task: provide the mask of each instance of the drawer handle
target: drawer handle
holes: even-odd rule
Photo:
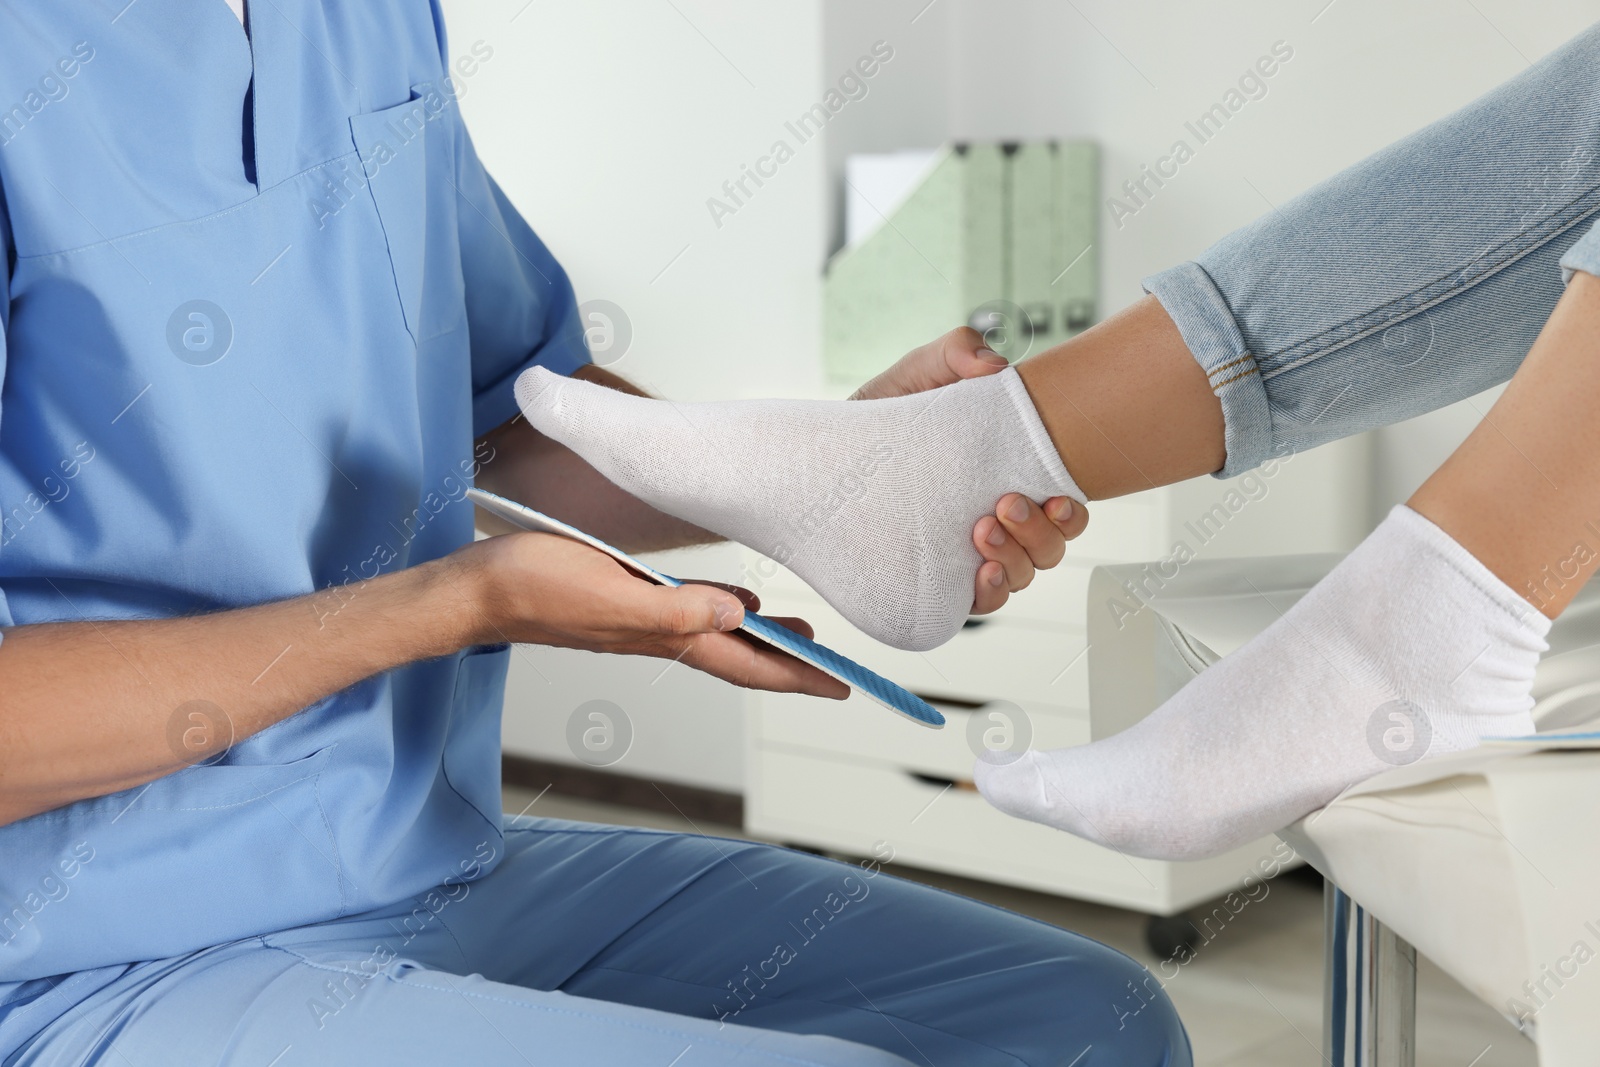
[[[944,695],[924,690],[915,692],[915,695],[931,704],[940,706],[941,710],[952,709],[963,711],[974,711],[987,706],[994,701],[970,699]]]
[[[906,774],[913,779],[925,785],[943,789],[953,788],[959,790],[976,792],[976,786],[973,781],[954,779],[907,770]]]

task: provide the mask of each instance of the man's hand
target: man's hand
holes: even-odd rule
[[[1065,543],[1081,534],[1089,521],[1086,509],[1067,497],[1051,498],[1041,506],[1014,492],[998,500],[994,515],[980,519],[974,530],[973,542],[985,561],[976,574],[973,614],[987,614],[1004,605],[1010,594],[1031,584],[1036,570],[1054,568],[1065,555]],[[987,347],[981,334],[964,326],[914,350],[858,390],[850,399],[879,399],[935,389],[963,380],[997,373],[1009,366],[1005,358]]]
[[[556,535],[521,532],[491,538],[462,547],[453,555],[467,579],[462,586],[480,616],[475,638],[481,643],[507,640],[619,654],[645,655],[677,661],[743,687],[842,699],[850,693],[848,687],[806,663],[735,634],[747,610],[757,610],[760,602],[747,590],[701,583],[668,588],[645,581],[597,550]],[[784,618],[775,620],[810,638],[813,629],[801,619]]]

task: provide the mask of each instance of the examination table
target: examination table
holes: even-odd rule
[[[1542,1067],[1600,1064],[1600,588],[1590,586],[1554,625],[1535,685],[1537,738],[1491,743],[1473,751],[1397,767],[1354,788],[1279,835],[1325,877],[1326,949],[1323,1055],[1330,1067],[1410,1067],[1414,1060],[1416,954],[1420,951],[1536,1041]],[[1339,560],[1337,554],[1191,562],[1175,571],[1153,564],[1098,567],[1088,587],[1091,734],[1108,737],[1150,712],[1183,683],[1271,623]]]

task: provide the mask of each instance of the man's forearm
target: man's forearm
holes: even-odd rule
[[[699,527],[660,512],[617,487],[575,453],[534,430],[519,414],[486,435],[481,442],[480,455],[486,454],[475,481],[478,486],[536,508],[628,551],[653,551],[711,542],[721,539]],[[602,368],[588,366],[580,369],[574,376],[634,395],[647,395],[626,380]],[[478,525],[487,533],[508,533],[516,527],[480,512]]]
[[[184,733],[184,706],[200,700],[201,718],[187,740],[219,746],[248,736],[359,680],[408,662],[442,655],[495,636],[480,610],[475,576],[451,557],[385,576],[289,600],[200,616],[155,620],[37,624],[10,628],[0,645],[0,825],[78,800],[141,785],[208,756],[171,739]],[[225,717],[226,727],[208,739],[202,723],[209,705]]]

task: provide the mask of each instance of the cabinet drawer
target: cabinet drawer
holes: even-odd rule
[[[1168,914],[1222,895],[1260,873],[1259,863],[1279,846],[1275,838],[1266,838],[1219,857],[1190,864],[1131,858],[1052,829],[1006,816],[973,792],[927,783],[898,768],[841,761],[767,745],[752,746],[745,826],[754,835],[780,842],[864,856],[873,854],[874,844],[885,841],[894,850],[895,862],[1159,914]]]
[[[944,697],[980,703],[997,700],[1075,709],[1088,708],[1086,637],[1082,626],[1043,626],[990,618],[958,632],[947,644],[927,652],[909,652],[886,646],[861,633],[814,595],[804,599],[781,595],[763,595],[762,614],[802,616],[814,626],[818,641],[925,698]]]
[[[992,747],[1011,747],[1009,729],[1034,748],[1050,749],[1087,743],[1091,730],[1084,712],[1034,705],[1009,705],[974,709],[935,703],[948,720],[944,729],[933,729],[912,722],[855,693],[844,702],[825,701],[803,695],[762,693],[756,701],[757,714],[752,725],[754,743],[768,744],[896,766],[944,778],[970,780],[976,755],[970,735],[972,731],[996,731]],[[980,740],[979,747],[991,747]]]
[[[866,855],[879,840],[892,846],[897,861],[984,878],[1013,882],[1087,899],[1118,903],[1136,900],[1146,907],[1158,904],[1165,875],[1157,862],[1129,858],[1047,827],[1012,818],[992,808],[975,792],[926,783],[895,767],[850,764],[763,745],[755,751],[752,772],[760,784],[747,799],[747,828],[783,841],[820,845]]]

